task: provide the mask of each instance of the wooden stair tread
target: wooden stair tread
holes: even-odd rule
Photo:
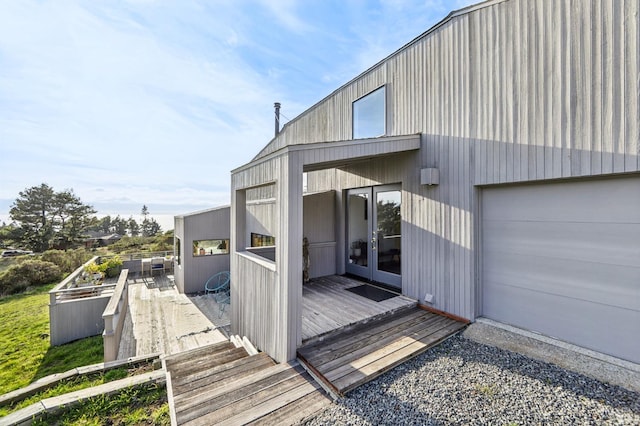
[[[405,311],[389,316],[385,322],[377,322],[333,337],[328,342],[317,342],[312,345],[301,348],[298,352],[300,358],[327,386],[340,394],[347,392],[362,384],[372,380],[392,368],[416,356],[465,327],[466,323],[435,313],[416,308],[411,311]]]
[[[186,376],[190,376],[205,371],[211,371],[218,368],[234,360],[245,358],[249,356],[244,348],[238,348],[234,347],[234,348],[221,352],[219,352],[214,355],[200,358],[201,359],[193,359],[171,366],[172,376],[176,379]]]
[[[275,362],[265,354],[259,354],[230,362],[221,366],[215,371],[210,372],[204,371],[198,374],[181,378],[172,384],[176,392],[182,394],[187,394],[190,392],[198,392],[198,389],[210,383],[227,380],[236,380],[241,377],[249,376],[254,372],[267,368],[275,364]]]
[[[203,417],[219,422],[237,415],[247,410],[251,410],[255,405],[268,400],[310,382],[310,377],[299,368],[297,369],[290,367],[289,368],[256,380],[251,383],[238,387],[232,391],[221,393],[215,398],[202,398],[199,403],[187,409],[177,408],[177,418],[181,424]]]
[[[175,354],[164,356],[164,361],[167,366],[177,364],[195,358],[199,358],[203,355],[212,355],[216,353],[231,349],[235,347],[230,341],[224,341],[183,352]]]

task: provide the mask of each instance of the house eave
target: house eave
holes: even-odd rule
[[[264,162],[268,161],[286,154],[295,153],[301,154],[304,172],[335,167],[340,164],[345,164],[370,158],[383,156],[420,149],[421,139],[421,134],[415,134],[364,139],[349,140],[333,142],[322,142],[305,144],[287,145],[265,156],[232,170],[232,174],[244,171]]]
[[[488,0],[452,11],[441,20],[431,27],[404,45],[400,48],[381,60],[342,85],[282,126],[278,135],[271,139],[255,156],[252,161],[261,159],[265,150],[279,138],[279,135],[285,133],[290,125],[310,113],[329,99],[352,84],[363,76],[369,73],[403,52],[418,42],[436,31],[457,17],[466,15],[472,12],[502,3],[509,0]]]

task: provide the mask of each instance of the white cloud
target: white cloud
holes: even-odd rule
[[[283,102],[282,114],[289,120],[426,29],[429,22],[438,22],[449,10],[433,15],[433,9],[449,7],[447,2],[385,1],[380,4],[368,2],[245,1],[239,0],[162,2],[146,1],[113,2],[45,1],[0,1],[0,168],[3,172],[0,199],[13,200],[22,189],[45,182],[59,190],[71,187],[86,202],[112,206],[112,211],[138,204],[156,204],[183,214],[182,206],[202,208],[228,202],[230,170],[250,160],[273,136],[273,101]]]

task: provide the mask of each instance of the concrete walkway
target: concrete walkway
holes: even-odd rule
[[[192,303],[186,295],[178,293],[169,274],[152,278],[138,278],[129,282],[129,307],[119,348],[118,359],[155,353],[168,354],[173,354],[211,344],[228,340],[222,332]]]

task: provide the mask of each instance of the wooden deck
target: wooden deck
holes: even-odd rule
[[[418,303],[414,300],[403,296],[399,296],[379,302],[373,301],[346,290],[348,288],[362,285],[363,282],[343,276],[329,276],[315,279],[303,286],[302,337],[303,345],[326,338],[329,334],[347,330],[357,324],[375,319],[391,313],[415,307]]]
[[[289,364],[277,364],[263,352],[249,357],[244,348],[238,348],[229,342],[223,342],[180,354],[166,357],[164,362],[168,377],[168,393],[173,423],[181,425],[200,425],[223,424],[227,425],[246,424],[285,425],[296,424],[320,410],[331,402],[328,397],[305,371],[297,363]]]
[[[139,278],[129,282],[129,308],[126,316],[118,353],[118,359],[155,353],[172,354],[227,340],[226,336],[190,301],[187,296],[178,292],[168,275],[156,275],[155,277]]]
[[[370,380],[409,359],[414,357],[464,328],[468,323],[452,319],[417,307],[409,310],[404,310],[356,327],[349,331],[335,335],[325,340],[304,346],[298,350],[299,359],[307,365],[334,392],[341,395]]]

